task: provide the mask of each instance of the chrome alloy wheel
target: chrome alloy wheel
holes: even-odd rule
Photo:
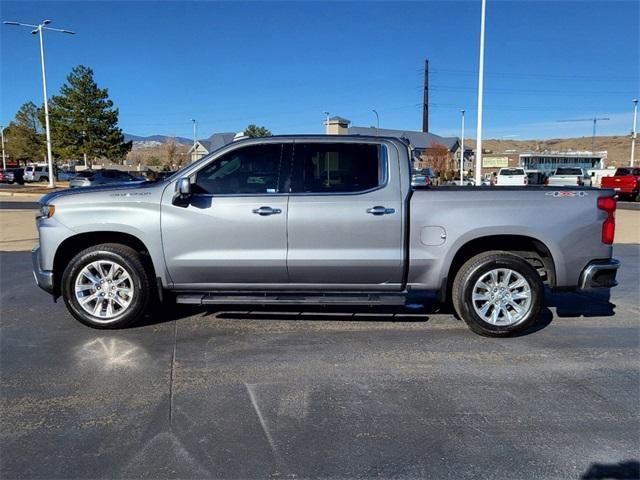
[[[108,323],[114,318],[119,316],[128,309],[132,301],[135,290],[130,274],[124,267],[110,260],[99,260],[86,265],[76,277],[75,286],[75,297],[82,308],[91,315],[100,318],[95,322]]]
[[[519,273],[510,269],[501,268],[492,270],[483,275],[475,282],[472,292],[472,303],[477,314],[487,323],[499,326],[512,326],[522,321],[530,311],[532,302],[532,296],[531,287],[527,280]]]

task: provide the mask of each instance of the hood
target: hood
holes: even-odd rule
[[[46,194],[39,201],[40,204],[45,205],[60,197],[75,196],[81,196],[87,194],[99,192],[106,192],[110,191],[117,192],[131,190],[135,190],[157,186],[164,182],[156,182],[141,181],[137,182],[128,182],[119,184],[115,183],[107,185],[74,188],[70,188]]]

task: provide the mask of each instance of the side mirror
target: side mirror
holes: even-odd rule
[[[189,178],[185,177],[179,179],[177,185],[176,184],[176,189],[179,195],[183,197],[189,197],[191,194],[191,183]]]
[[[186,207],[189,203],[189,199],[192,193],[190,180],[187,176],[179,179],[176,185],[172,203],[177,206]]]

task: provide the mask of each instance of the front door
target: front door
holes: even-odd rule
[[[386,146],[378,143],[330,142],[306,142],[294,144],[294,152],[292,189],[289,206],[288,239],[289,243],[287,263],[292,288],[352,290],[393,290],[401,288],[403,273],[403,206],[398,169],[390,170]]]
[[[288,280],[286,265],[287,194],[281,192],[290,164],[291,146],[279,143],[266,143],[259,145],[241,146],[214,159],[191,177],[193,194],[188,205],[184,207],[171,204],[174,190],[171,186],[165,190],[162,203],[162,239],[168,272],[175,286],[179,288],[240,289],[265,287],[270,284],[285,284]]]

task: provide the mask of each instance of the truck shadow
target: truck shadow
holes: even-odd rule
[[[610,289],[604,289],[590,292],[555,292],[547,291],[545,297],[545,306],[550,307],[555,307],[557,316],[562,318],[565,317],[599,317],[614,316],[616,305],[610,302]]]
[[[213,317],[226,320],[300,321],[346,321],[369,322],[428,322],[431,315],[449,315],[460,321],[450,305],[439,303],[432,299],[420,304],[411,304],[403,307],[374,305],[368,306],[344,306],[254,305],[241,304],[209,306],[175,305],[167,304],[160,310],[145,317],[136,327],[152,325],[184,319],[194,316]],[[556,292],[546,291],[545,304],[535,324],[517,336],[529,335],[545,328],[552,323],[555,317],[566,318],[614,316],[615,304],[611,303],[609,291],[599,292]],[[556,315],[553,314],[551,308],[555,308]]]

